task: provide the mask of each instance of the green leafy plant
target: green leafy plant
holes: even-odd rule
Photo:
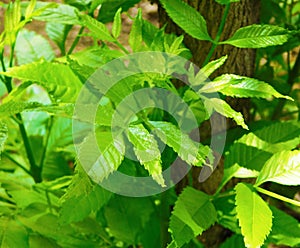
[[[4,29],[0,36],[1,83],[0,126],[0,247],[203,247],[196,238],[216,223],[231,231],[231,235],[220,247],[265,247],[269,244],[285,245],[296,247],[300,245],[300,222],[279,207],[279,201],[291,212],[299,213],[300,203],[294,197],[300,183],[300,161],[299,90],[295,86],[299,77],[299,54],[293,63],[290,58],[292,50],[299,45],[299,19],[292,14],[300,9],[298,4],[269,0],[264,2],[262,23],[240,28],[227,40],[220,40],[231,3],[236,1],[216,1],[226,7],[216,38],[211,36],[203,16],[181,0],[159,1],[174,22],[193,38],[211,42],[212,46],[200,70],[176,60],[177,55],[189,60],[193,56],[183,43],[183,37],[165,33],[165,27],[158,28],[143,18],[141,9],[133,19],[128,41],[130,48],[121,43],[122,20],[121,15],[139,1],[117,1],[78,0],[62,3],[32,2],[16,1],[1,5],[5,10]],[[182,110],[183,105],[188,107],[195,117],[198,128],[216,112],[225,117],[233,119],[238,126],[229,132],[224,151],[224,176],[215,194],[209,195],[192,187],[192,182],[177,195],[173,186],[164,191],[170,180],[163,173],[178,157],[190,166],[198,167],[207,166],[212,169],[214,162],[214,152],[208,144],[193,140],[189,135],[195,127]],[[119,58],[138,52],[157,52],[171,56],[158,56],[155,65],[150,65],[152,70],[164,68],[166,73],[143,72],[125,77],[104,93],[96,109],[93,134],[86,135],[88,127],[81,118],[76,130],[72,129],[72,119],[76,118],[76,110],[91,111],[96,107],[87,101],[84,106],[76,105],[85,83],[91,81],[98,69]],[[211,61],[211,57],[217,46],[226,44],[241,48],[259,48],[255,78],[231,74],[224,74],[208,81],[209,76],[225,63],[227,56]],[[162,193],[138,198],[122,196],[100,186],[102,182],[111,178],[117,171],[135,178],[151,176],[154,187],[161,189]],[[130,108],[144,103],[133,98],[123,109],[117,109],[127,96],[145,89],[155,92],[160,89],[175,96],[160,102],[174,106],[179,105],[174,111],[188,126],[178,122],[170,113],[154,107],[135,112]],[[225,100],[226,96],[241,98],[250,98],[253,104],[251,111],[254,121],[246,123],[242,114],[234,110]],[[121,128],[120,138],[116,141],[111,127],[117,111],[128,126]],[[129,65],[120,62],[112,72],[116,74],[131,68],[148,68],[142,61],[129,61]],[[46,37],[26,29],[26,24],[34,20],[45,22]],[[92,38],[93,44],[77,52],[78,44],[83,35]],[[176,88],[172,82],[181,76],[186,76],[190,85]],[[98,166],[93,178],[82,164],[83,160]],[[154,94],[144,96],[143,102],[158,102]],[[229,188],[224,186],[233,178],[241,178],[237,184]],[[69,34],[76,29],[79,34],[68,45]],[[95,151],[93,144],[95,139],[101,156]],[[54,51],[49,40],[56,44],[58,52]],[[111,30],[104,24],[113,21]],[[289,53],[286,65],[283,55]],[[125,191],[131,185],[121,185]],[[95,10],[101,5],[98,17]],[[262,59],[267,61],[262,67]]]

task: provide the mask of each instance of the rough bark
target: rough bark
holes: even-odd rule
[[[253,76],[255,65],[255,50],[249,49],[241,49],[227,45],[222,45],[217,47],[213,55],[212,59],[217,59],[224,55],[228,55],[227,61],[212,77],[225,73],[232,73],[247,76]],[[242,0],[239,2],[231,4],[230,9],[222,35],[221,40],[227,39],[233,35],[235,31],[241,27],[257,23],[259,20],[260,0]],[[224,12],[224,6],[218,4],[213,0],[185,0],[189,4],[199,11],[206,20],[209,32],[212,38],[215,38]],[[221,159],[219,164],[210,178],[203,183],[199,183],[198,178],[200,169],[193,169],[193,186],[209,194],[213,194],[218,186],[223,175],[223,159]],[[191,51],[193,55],[193,62],[201,67],[212,45],[210,42],[197,40],[185,34],[185,44]],[[208,248],[218,247],[227,235],[228,237],[228,231],[217,225],[201,235],[200,239]],[[246,99],[238,99],[228,98],[227,100],[232,107],[243,114],[246,120],[249,118],[249,101]],[[166,31],[181,34],[185,33],[179,27],[170,20],[164,9],[159,6],[159,15],[161,25],[167,23]],[[207,138],[210,134],[210,126],[208,122],[201,126],[201,138]],[[227,124],[229,128],[235,125],[230,119]],[[186,183],[186,179],[179,184],[179,188],[182,188]]]

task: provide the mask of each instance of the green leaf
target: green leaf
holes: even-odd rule
[[[153,135],[149,133],[147,129],[145,129],[143,125],[136,125],[128,128],[128,137],[130,141],[134,146],[134,151],[139,161],[145,168],[157,183],[164,187],[165,187],[165,183],[162,174],[161,156],[159,148],[157,143]]]
[[[281,45],[287,41],[290,35],[288,30],[277,26],[269,25],[259,25],[255,24],[249,26],[243,27],[237,30],[233,36],[229,39],[218,44],[229,44],[241,48],[259,48],[278,45]]]
[[[277,207],[270,206],[271,209],[274,217],[273,222],[272,230],[269,236],[269,240],[273,243],[279,245],[285,245],[291,247],[296,247],[300,245],[300,225],[299,221],[286,213],[276,208]]]
[[[34,19],[47,22],[59,23],[63,24],[76,25],[80,24],[80,22],[77,14],[78,12],[77,8],[64,4],[60,4],[56,3],[50,4],[46,2],[38,2],[36,6],[42,10],[43,11],[39,11],[38,15],[34,16]],[[54,5],[56,6],[51,6]]]
[[[136,16],[132,25],[131,31],[129,35],[129,42],[130,46],[134,52],[137,51],[139,51],[142,45],[143,38],[142,37],[142,24],[143,26],[142,17],[142,13],[140,8],[137,15],[138,16]]]
[[[229,191],[224,192],[224,196],[215,198],[213,201],[213,203],[215,207],[218,214],[218,221],[217,219],[218,224],[219,224],[235,233],[240,233],[240,228],[238,224],[238,220],[236,214],[235,197],[236,196],[232,194],[233,192],[231,188]]]
[[[71,25],[62,24],[62,23],[47,22],[46,25],[46,31],[49,38],[55,42],[59,48],[62,54],[65,54],[65,44],[68,34],[72,27]]]
[[[122,19],[121,21],[121,14],[122,10],[123,9],[119,8],[114,17],[114,20],[112,28],[112,35],[116,38],[118,38],[121,32],[122,22],[121,24]]]
[[[231,236],[232,237],[227,238],[225,242],[221,244],[220,248],[243,248],[245,247],[243,239],[243,236],[238,234],[235,234]]]
[[[214,81],[207,84],[200,89],[198,93],[210,93],[219,91],[225,95],[229,96],[238,97],[245,97],[266,98],[270,98],[273,96],[277,98],[285,98],[293,101],[293,99],[287,96],[285,96],[277,92],[273,87],[266,83],[255,79],[237,75],[231,74],[225,74],[214,79]]]
[[[4,149],[4,145],[8,137],[8,130],[6,125],[2,122],[0,122],[0,155],[1,153]],[[0,106],[1,108],[1,104]],[[0,158],[1,160],[1,156]]]
[[[40,85],[46,89],[50,96],[58,101],[65,102],[73,102],[75,101],[80,90],[82,85],[79,79],[72,71],[67,65],[55,63],[51,63],[46,61],[40,61],[33,63],[11,68],[6,72],[1,74],[25,81],[31,81]]]
[[[1,113],[0,119],[3,118],[14,115],[18,113],[20,113],[26,110],[31,110],[36,109],[39,107],[43,107],[43,105],[39,103],[35,102],[26,102],[18,101],[18,102],[11,100],[10,102],[4,103],[0,105],[0,115]]]
[[[103,65],[110,61],[123,55],[123,53],[117,50],[112,50],[106,47],[92,46],[78,52],[68,55],[69,59],[76,60],[80,65],[87,66],[94,68],[94,71]],[[57,61],[64,63],[68,62],[68,61],[67,57],[56,58]]]
[[[175,152],[179,155],[181,159],[187,162],[188,164],[196,166],[201,166],[205,163],[206,157],[210,157],[210,163],[213,163],[213,160],[211,156],[209,147],[205,146],[190,139],[188,135],[184,133],[182,133],[180,129],[174,125],[168,122],[151,121],[150,123],[155,127],[154,133],[165,143],[169,146],[172,147]]]
[[[241,126],[245,129],[248,129],[248,126],[245,124],[244,119],[241,113],[237,112],[230,107],[230,105],[223,100],[216,98],[207,98],[204,100],[204,104],[209,113],[212,113],[213,110],[228,118],[230,118],[234,119],[237,124]]]
[[[48,61],[50,61],[55,58],[55,56],[54,52],[49,43],[43,36],[39,35],[33,31],[29,31],[25,29],[24,29],[19,32],[16,43],[16,48],[15,46],[17,60],[19,65],[30,63],[38,60],[42,58],[43,58]]]
[[[115,196],[104,209],[104,214],[107,221],[108,227],[113,236],[129,244],[137,244],[139,241],[139,236],[143,233],[153,211],[153,204],[150,200],[150,198],[132,198],[121,196]]]
[[[180,27],[187,33],[194,38],[201,40],[206,40],[210,41],[212,40],[207,31],[206,21],[205,20],[201,14],[195,9],[190,6],[184,2],[180,0],[172,0],[172,2],[171,2],[167,0],[160,0],[160,1],[168,14],[175,23]]]
[[[28,237],[28,235],[26,229],[22,226],[15,220],[3,216],[1,217],[0,218],[0,234],[1,232],[0,241],[0,246],[1,248],[20,247],[25,248],[29,248]]]
[[[36,2],[38,1],[35,0],[31,0],[29,4],[26,9],[25,15],[25,19],[29,19],[31,16],[36,6]]]
[[[71,184],[68,189],[66,194],[62,197],[61,201],[62,201],[60,213],[60,223],[68,223],[81,221],[93,212],[97,211],[103,207],[111,199],[112,193],[108,191],[97,185],[93,185],[87,175],[80,166],[76,166],[77,173],[72,180]]]
[[[93,181],[98,182],[102,182],[106,178],[112,173],[118,169],[124,158],[125,151],[125,147],[121,140],[113,140],[111,132],[100,131],[96,130],[96,138],[99,148],[94,146],[94,133],[86,136],[82,143],[78,145],[78,150],[77,155],[80,160],[81,164],[84,164],[87,171],[87,174],[91,177]]]
[[[235,188],[236,192],[236,207],[237,215],[241,229],[242,234],[244,237],[244,241],[247,248],[256,248],[261,246],[266,238],[270,232],[272,227],[272,212],[265,201],[253,190],[252,186],[243,183],[239,183]]]
[[[224,56],[216,60],[210,62],[206,65],[194,76],[194,68],[192,67],[190,68],[192,74],[190,79],[189,80],[191,85],[194,89],[196,91],[198,90],[200,85],[203,85],[211,74],[221,66],[224,64],[227,59],[227,56]]]
[[[224,64],[228,57],[227,55],[225,56],[224,56],[216,60],[210,62],[202,68],[201,68],[200,72],[205,76],[208,77],[216,70]]]
[[[224,176],[220,188],[224,186],[232,177],[241,177],[241,172],[245,171],[245,169],[251,170],[252,175],[246,174],[249,177],[257,177],[264,164],[272,157],[272,154],[285,150],[290,150],[296,148],[300,141],[300,124],[297,122],[288,122],[286,121],[268,125],[251,133],[243,135],[240,139],[236,140],[234,144],[230,147],[229,152],[226,154],[224,167]]]
[[[283,151],[275,154],[266,162],[257,179],[256,185],[260,185],[265,182],[270,181],[286,185],[300,185],[300,151],[297,150],[293,151]]]
[[[135,4],[139,3],[139,0],[96,0],[95,3],[98,1],[98,4],[101,4],[101,7],[99,11],[98,20],[104,23],[107,23],[113,20],[115,14],[119,8],[122,8],[122,11],[126,11],[130,8],[134,6]]]
[[[223,5],[230,4],[232,2],[238,2],[241,0],[215,0],[216,2]]]
[[[81,25],[82,25],[88,28],[91,32],[92,36],[98,39],[103,41],[107,41],[114,42],[115,40],[116,39],[112,37],[109,31],[106,26],[102,23],[91,17],[85,14],[78,14],[78,17],[80,21]]]
[[[200,191],[194,189],[190,187],[186,187],[180,195],[176,203],[170,219],[170,231],[173,239],[176,243],[177,247],[180,247],[209,228],[212,225],[216,222],[217,218],[217,213],[208,195]]]

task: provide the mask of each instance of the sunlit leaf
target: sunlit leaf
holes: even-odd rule
[[[190,6],[181,0],[174,0],[171,2],[167,0],[160,0],[160,1],[168,14],[176,24],[180,27],[187,33],[193,37],[200,40],[211,40],[211,38],[208,33],[207,30],[206,22],[202,15],[195,9]]]
[[[283,151],[275,154],[266,162],[259,175],[256,182],[256,185],[259,185],[267,181],[270,181],[286,185],[300,185],[300,151],[294,150],[296,151]]]
[[[272,212],[265,201],[253,190],[251,186],[243,183],[239,183],[235,188],[236,192],[236,207],[237,215],[246,247],[249,248],[256,248],[261,246],[266,238],[270,232],[272,227]]]
[[[157,143],[153,135],[148,132],[142,125],[136,125],[128,128],[128,137],[130,141],[134,146],[134,151],[139,161],[145,168],[157,183],[161,185],[161,186],[165,186],[164,177],[163,179],[162,173],[161,156],[159,148]]]
[[[229,44],[237,47],[244,48],[259,48],[271,46],[280,45],[286,42],[290,36],[289,31],[283,28],[277,26],[269,25],[260,25],[254,24],[254,25],[243,27],[237,30],[233,36],[229,39],[218,44]]]

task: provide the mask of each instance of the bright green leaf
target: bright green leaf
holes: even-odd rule
[[[47,2],[38,2],[37,5],[38,9],[33,13],[34,17],[34,19],[42,21],[57,23],[67,24],[72,25],[80,24],[80,22],[77,14],[78,12],[77,8],[73,7],[69,5],[63,4],[54,3],[50,4]]]
[[[170,1],[166,0],[160,0],[160,1],[168,14],[176,24],[180,27],[187,33],[193,37],[200,40],[207,40],[211,41],[211,38],[208,33],[207,30],[206,22],[202,15],[195,9],[190,6],[181,0],[174,0]]]
[[[248,126],[245,124],[244,119],[241,113],[237,112],[230,107],[230,105],[223,100],[216,98],[206,98],[204,101],[205,106],[209,113],[210,113],[214,110],[224,116],[228,118],[230,118],[234,119],[237,124],[241,126],[245,129],[248,129]]]
[[[79,18],[81,24],[86,27],[91,31],[92,36],[100,40],[104,41],[108,41],[112,42],[116,39],[112,37],[107,28],[104,24],[89,16],[84,14],[78,14],[78,18]]]
[[[98,183],[103,181],[106,178],[112,173],[118,169],[124,158],[125,151],[125,147],[121,140],[113,140],[111,132],[100,131],[96,130],[96,137],[94,137],[94,134],[89,134],[78,147],[77,155],[81,164],[84,164],[86,170],[88,170],[87,173],[92,179],[94,181]],[[96,138],[99,148],[94,146],[94,138]]]
[[[140,8],[137,15],[138,16],[136,16],[132,25],[131,31],[129,35],[129,41],[128,41],[133,51],[139,51],[142,45],[142,25],[143,25],[142,18],[142,13]]]
[[[289,96],[284,96],[276,91],[273,87],[266,83],[255,79],[237,75],[231,74],[224,74],[224,75],[217,77],[214,81],[209,83],[202,87],[199,91],[201,93],[210,93],[219,91],[225,95],[235,97],[247,97],[266,98],[270,98],[273,96],[277,98],[284,98],[292,100]]]
[[[164,179],[162,175],[161,155],[159,150],[158,145],[153,135],[148,132],[142,125],[136,125],[128,128],[128,137],[130,141],[134,146],[134,151],[139,161],[145,168],[157,183],[164,187],[165,185]]]
[[[4,149],[4,145],[8,137],[8,130],[5,124],[1,122],[0,123],[0,155],[1,153]],[[0,158],[1,160],[1,156]]]
[[[55,63],[51,63],[44,61],[41,61],[33,63],[11,68],[3,74],[7,76],[16,78],[20,79],[24,81],[31,81],[40,85],[46,89],[50,96],[58,101],[63,102],[71,102],[75,101],[78,94],[80,90],[82,85],[79,79],[72,71],[67,65]]]
[[[25,29],[24,29],[19,32],[19,33],[17,38],[15,50],[16,50],[16,57],[19,65],[25,64],[29,63],[34,62],[42,58],[43,58],[48,61],[50,61],[55,58],[55,54],[49,43],[45,38],[40,35],[39,35],[33,31],[29,31]]]
[[[261,246],[266,238],[269,234],[271,230],[272,226],[272,212],[265,201],[255,192],[251,186],[243,183],[239,183],[235,188],[236,192],[236,207],[237,215],[241,229],[242,234],[244,237],[244,241],[247,248],[257,248]]]
[[[175,152],[178,153],[179,157],[186,162],[191,165],[198,166],[202,166],[205,162],[207,156],[211,159],[210,163],[213,163],[213,160],[210,154],[209,148],[198,143],[190,139],[188,135],[181,132],[181,130],[174,125],[170,123],[166,122],[153,121],[149,122],[155,127],[154,133],[165,143],[169,146],[172,147]]]
[[[256,184],[257,186],[265,182],[270,181],[286,185],[300,185],[300,151],[297,150],[293,151],[283,151],[275,154],[266,162],[257,179]]]
[[[114,17],[114,20],[112,28],[112,35],[116,38],[118,38],[121,32],[122,23],[120,22],[122,21],[121,16],[122,9],[120,7],[116,13]]]
[[[259,48],[278,45],[281,45],[287,41],[289,37],[289,31],[283,28],[277,26],[269,25],[260,25],[254,24],[254,25],[243,27],[237,30],[233,36],[229,39],[218,44],[229,44],[241,48]]]

